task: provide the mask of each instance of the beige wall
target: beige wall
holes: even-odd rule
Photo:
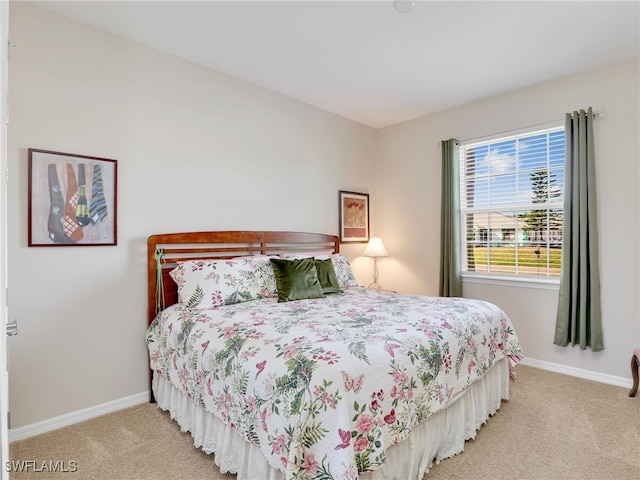
[[[561,120],[567,112],[591,106],[595,108],[604,107],[606,116],[595,121],[599,229],[601,256],[601,294],[605,350],[597,353],[553,346],[558,290],[481,284],[464,282],[464,296],[489,300],[504,308],[511,318],[529,358],[613,376],[630,378],[629,360],[633,350],[640,345],[640,273],[639,241],[640,201],[638,185],[640,172],[639,63],[635,60],[548,83],[382,129],[377,131],[376,197],[379,207],[376,211],[379,230],[391,257],[379,262],[380,280],[387,288],[426,294],[437,294],[439,265],[440,191],[441,155],[439,148],[440,140],[452,138],[467,140]]]
[[[141,46],[21,2],[11,2],[10,32],[13,43],[10,70],[11,120],[9,131],[9,319],[18,318],[21,333],[10,341],[10,401],[14,428],[144,392],[147,386],[146,351],[144,340],[146,308],[145,244],[148,234],[205,229],[279,229],[337,233],[337,189],[357,190],[372,193],[372,233],[381,235],[391,256],[379,261],[381,285],[404,292],[437,294],[440,205],[440,140],[452,137],[464,140],[562,119],[566,111],[590,106],[606,108],[606,117],[596,123],[602,257],[602,292],[606,350],[597,354],[552,346],[556,291],[465,283],[465,295],[494,301],[511,315],[529,357],[628,378],[630,350],[640,344],[638,267],[639,179],[638,61],[628,62],[376,131],[268,91]],[[31,147],[117,159],[119,171],[118,247],[27,248],[27,149]],[[362,284],[370,281],[371,259],[359,257],[364,245],[343,246]]]
[[[146,391],[147,385],[145,334],[146,302],[145,245],[149,234],[191,230],[260,229],[338,233],[338,189],[372,192],[375,131],[363,126],[252,85],[138,45],[22,2],[10,3],[10,34],[17,47],[11,51],[10,78],[11,114],[9,133],[9,315],[19,321],[20,333],[10,341],[10,399],[13,427],[19,427]],[[118,159],[118,247],[27,248],[27,152],[28,147]],[[349,255],[359,254],[362,246],[344,250]]]

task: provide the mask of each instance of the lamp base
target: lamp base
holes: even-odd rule
[[[377,282],[379,274],[377,264],[377,258],[373,257],[374,262],[373,277],[373,282],[368,285],[367,288],[374,288],[380,290],[380,287]]]

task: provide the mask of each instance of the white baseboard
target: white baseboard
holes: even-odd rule
[[[149,400],[149,393],[146,391],[92,407],[42,421],[22,427],[9,430],[9,443],[44,433],[96,417],[105,414],[144,403]]]
[[[47,432],[83,421],[105,414],[147,402],[149,398],[149,392],[142,392],[137,394],[78,411],[63,415],[22,427],[9,430],[9,441],[12,442]],[[592,371],[526,357],[520,362],[525,365],[550,371],[627,388],[632,388],[632,379],[610,375]]]
[[[546,370],[577,377],[595,381],[621,387],[630,388],[632,387],[632,380],[628,378],[605,374],[588,370],[577,368],[555,363],[525,357],[521,362],[524,365],[530,366]]]

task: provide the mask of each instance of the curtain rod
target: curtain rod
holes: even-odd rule
[[[484,138],[489,138],[502,135],[507,135],[516,134],[519,132],[525,132],[529,130],[543,129],[550,128],[564,124],[565,119],[564,118],[543,124],[532,126],[517,130],[495,134],[489,135],[488,136],[475,139],[458,140],[458,144],[462,144],[480,141]],[[606,114],[604,106],[601,106],[596,109],[592,109],[592,115],[594,119],[599,118],[605,118]],[[441,151],[441,141],[438,141],[437,145],[437,149]]]
[[[595,110],[592,106],[592,116],[595,118],[605,118],[605,110],[604,106],[601,106],[596,109]]]

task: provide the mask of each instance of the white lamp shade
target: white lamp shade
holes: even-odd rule
[[[366,248],[362,254],[363,256],[374,257],[385,257],[389,255],[384,246],[381,238],[373,236],[375,237],[371,237]]]

